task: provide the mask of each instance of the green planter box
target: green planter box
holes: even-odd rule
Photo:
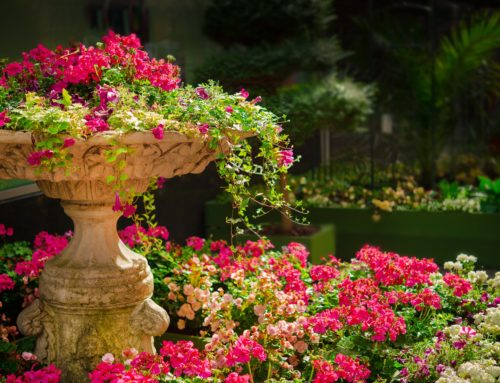
[[[479,266],[491,269],[500,269],[500,214],[477,214],[454,212],[438,212],[400,211],[381,214],[381,218],[378,222],[372,221],[372,211],[366,209],[344,208],[312,208],[308,218],[313,225],[334,224],[336,229],[336,256],[346,260],[354,257],[356,252],[365,244],[380,246],[384,250],[396,252],[400,254],[421,257],[433,258],[439,263],[455,259],[456,255],[463,253],[477,256],[479,260]],[[214,237],[227,233],[225,218],[230,210],[229,205],[213,202],[206,204],[206,226],[207,234],[214,234]]]

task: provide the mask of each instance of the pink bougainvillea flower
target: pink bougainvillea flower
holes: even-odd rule
[[[249,92],[243,88],[240,91],[241,98],[242,96],[245,100],[246,99],[249,97]]]
[[[225,109],[226,112],[229,113],[233,113],[233,109],[232,106],[227,106]]]
[[[12,290],[15,286],[15,282],[6,274],[0,274],[0,293],[6,290]]]
[[[128,203],[123,206],[123,215],[125,218],[129,218],[133,216],[134,215],[136,211],[136,207]]]
[[[209,134],[208,133],[209,129],[209,125],[205,123],[203,124],[198,125],[199,132],[203,135]]]
[[[84,117],[86,121],[85,125],[90,129],[88,130],[92,133],[99,132],[103,132],[109,130],[109,126],[107,122],[103,118],[93,115],[88,115]]]
[[[164,136],[164,126],[163,124],[159,124],[159,125],[151,130],[154,137],[159,140],[162,140]]]
[[[205,88],[201,87],[197,87],[195,90],[196,93],[198,97],[200,97],[202,99],[208,99],[210,97],[208,93]]]
[[[294,163],[294,157],[293,150],[291,149],[286,149],[288,150],[283,150],[278,153],[278,166],[283,167],[287,167]]]
[[[13,228],[9,227],[6,227],[5,224],[0,224],[0,236],[11,236],[15,233],[14,232]]]
[[[123,210],[123,207],[121,203],[119,194],[117,191],[115,194],[115,201],[113,207],[113,211],[118,212]]]
[[[107,107],[107,104],[111,102],[111,103],[115,103],[119,101],[119,97],[118,92],[114,89],[108,86],[99,86],[97,89],[98,94],[100,101],[100,107],[104,107],[103,108]]]
[[[65,138],[63,144],[63,148],[67,148],[73,146],[75,143],[76,142],[74,138]]]
[[[251,101],[252,104],[256,104],[262,101],[262,97],[260,96],[258,96],[252,100]]]
[[[164,187],[165,181],[166,183],[166,178],[164,177],[158,177],[156,184],[158,189],[163,189]]]
[[[2,127],[7,124],[7,123],[11,121],[10,119],[7,115],[7,111],[5,110],[2,112],[0,112],[0,127]]]
[[[51,150],[47,149],[45,150],[44,150],[33,152],[28,156],[27,161],[30,165],[34,166],[38,166],[41,165],[42,160],[45,159],[49,159],[53,157],[55,153]]]

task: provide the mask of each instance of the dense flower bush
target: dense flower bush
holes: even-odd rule
[[[69,48],[59,47],[51,50],[41,45],[23,54],[22,61],[8,63],[0,70],[0,129],[32,132],[35,139],[35,149],[28,158],[28,163],[41,171],[50,171],[57,167],[71,168],[71,146],[98,133],[109,138],[111,148],[107,154],[107,161],[123,169],[128,148],[115,139],[128,132],[149,132],[158,140],[163,140],[166,132],[173,131],[204,140],[215,150],[220,147],[222,140],[227,138],[231,144],[229,153],[220,153],[217,167],[220,175],[227,183],[227,190],[232,196],[240,214],[233,222],[250,225],[245,215],[246,206],[251,200],[269,207],[281,208],[286,204],[279,186],[279,178],[295,161],[287,137],[282,131],[279,118],[259,105],[261,97],[251,98],[245,88],[235,94],[227,94],[214,82],[200,85],[180,87],[179,68],[171,62],[150,58],[135,35],[123,36],[110,32],[94,46],[77,45]],[[118,194],[115,209],[124,211],[127,216],[135,211],[130,207],[134,192],[126,187],[127,174],[109,176],[107,181],[115,187]],[[266,186],[266,193],[254,194],[248,186],[252,178],[259,178]],[[254,136],[258,143],[253,153],[251,144],[245,141],[245,137]]]
[[[52,366],[44,368],[37,363],[36,356],[31,353],[34,347],[34,339],[28,338],[21,338],[14,321],[21,310],[31,304],[38,295],[38,277],[47,260],[60,253],[67,245],[72,233],[68,232],[63,236],[50,234],[46,232],[40,232],[35,238],[32,246],[27,242],[5,242],[0,248],[0,375],[18,372],[22,375],[16,378],[7,378],[8,383],[40,382],[53,383],[58,382],[60,371]],[[14,234],[14,229],[0,223],[0,236],[4,240]]]
[[[473,270],[476,258],[462,254],[453,262],[446,263],[444,274],[432,260],[400,256],[368,245],[362,248],[350,262],[343,262],[330,255],[321,266],[307,264],[308,253],[304,246],[294,242],[279,250],[263,240],[233,247],[224,242],[191,237],[183,247],[168,241],[168,232],[164,227],[142,228],[134,224],[120,232],[121,238],[134,250],[147,252],[155,277],[155,300],[167,309],[172,318],[172,331],[198,334],[204,338],[205,347],[200,350],[189,341],[163,342],[159,354],[154,356],[131,349],[120,355],[106,354],[90,376],[92,382],[228,382],[390,382],[494,382],[499,375],[500,293],[500,272],[491,280],[485,272]],[[0,298],[4,301],[25,284],[17,278],[33,278],[37,276],[15,275],[16,264],[36,259],[25,243],[26,254],[18,257],[2,274],[5,288]],[[43,234],[36,242],[52,255],[63,249],[67,238]],[[18,375],[25,369],[43,372],[29,354],[24,354],[35,367],[26,366],[22,356],[18,356]],[[2,246],[2,254],[12,254],[12,243]],[[12,382],[36,381],[29,378],[10,378]],[[56,373],[53,367],[48,367],[47,375]],[[7,276],[17,285],[14,290]]]

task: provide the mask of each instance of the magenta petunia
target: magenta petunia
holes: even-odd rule
[[[7,111],[5,110],[2,112],[0,112],[0,127],[4,126],[5,125],[12,120],[7,116]]]
[[[233,112],[233,110],[232,106],[227,106],[225,109],[226,112],[231,113]]]

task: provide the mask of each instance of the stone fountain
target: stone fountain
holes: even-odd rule
[[[119,356],[124,349],[133,347],[140,351],[155,352],[153,338],[164,333],[170,324],[166,311],[151,300],[153,292],[153,276],[145,258],[127,248],[118,237],[116,224],[120,214],[112,210],[116,191],[105,181],[109,175],[128,174],[126,188],[142,194],[147,188],[151,177],[158,176],[169,178],[185,174],[202,172],[210,161],[216,158],[217,153],[209,148],[207,142],[175,132],[166,132],[162,140],[155,139],[150,131],[124,134],[100,134],[85,140],[78,140],[69,150],[73,158],[72,166],[51,171],[39,171],[27,162],[28,155],[34,151],[34,139],[30,133],[0,130],[0,179],[23,179],[34,180],[45,195],[60,200],[65,212],[74,221],[74,237],[62,253],[47,262],[40,276],[40,297],[22,311],[17,320],[19,329],[24,335],[37,337],[35,353],[40,361],[54,364],[62,370],[62,383],[80,383],[88,381],[88,372],[94,368],[104,354],[109,352]],[[123,157],[126,163],[125,169],[120,171],[117,164],[106,162],[105,151],[112,149],[109,138],[128,150]],[[220,145],[224,151],[230,147],[227,140]]]

